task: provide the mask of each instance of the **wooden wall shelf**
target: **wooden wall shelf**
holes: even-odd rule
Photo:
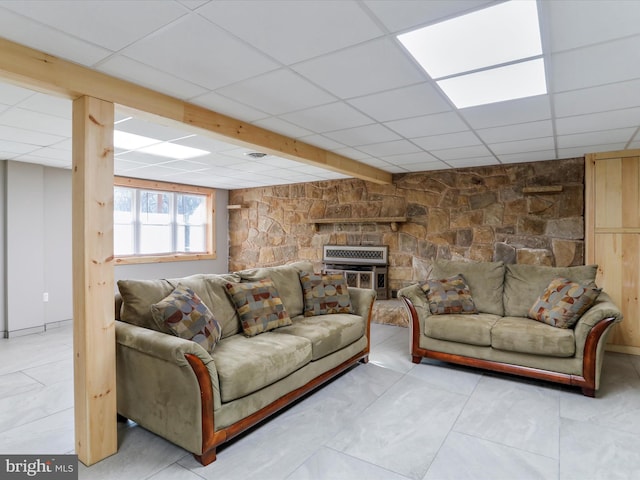
[[[346,224],[369,223],[389,223],[392,231],[396,232],[398,229],[398,224],[403,223],[407,221],[407,217],[365,217],[361,218],[329,218],[310,220],[306,223],[314,224],[314,231],[318,232],[320,224]]]

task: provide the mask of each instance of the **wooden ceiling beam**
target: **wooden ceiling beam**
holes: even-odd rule
[[[250,124],[187,102],[59,58],[31,48],[0,38],[0,76],[17,84],[40,91],[64,96],[71,99],[86,96],[97,98],[153,116],[158,121],[165,123],[177,122],[183,127],[187,125],[199,132],[230,143],[330,170],[349,176],[381,184],[390,184],[393,176],[388,172],[323,149]]]

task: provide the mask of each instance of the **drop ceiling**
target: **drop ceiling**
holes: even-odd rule
[[[592,152],[640,148],[640,1],[539,1],[539,9],[548,91],[546,95],[457,110],[399,43],[396,35],[497,3],[480,0],[316,0],[298,1],[104,0],[82,1],[33,0],[27,1],[0,1],[0,36],[113,76],[118,77],[393,173],[569,158]],[[189,160],[169,159],[133,151],[115,150],[115,174],[228,189],[345,178],[342,174],[271,155],[258,159],[246,156],[251,150],[134,117],[118,124],[117,129],[212,152]],[[0,158],[66,168],[71,164],[71,102],[6,83],[0,83]],[[118,110],[116,120],[128,117]]]

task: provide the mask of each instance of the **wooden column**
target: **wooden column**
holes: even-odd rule
[[[73,101],[72,221],[73,277],[75,414],[75,447],[80,461],[87,465],[93,464],[117,452],[115,352],[113,241],[113,141],[114,107],[113,103],[90,97],[82,96]]]

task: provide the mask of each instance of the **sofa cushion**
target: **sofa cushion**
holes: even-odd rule
[[[273,267],[266,267],[240,271],[236,273],[245,281],[251,282],[266,278],[270,278],[280,295],[285,308],[291,317],[295,317],[302,314],[304,309],[302,288],[299,277],[299,271],[313,271],[313,263],[306,261],[301,261],[285,265]]]
[[[299,277],[303,292],[304,306],[304,316],[310,316],[343,313],[353,313],[352,305],[345,278],[342,274],[329,274],[323,275],[311,272],[299,272]]]
[[[199,343],[207,352],[212,353],[216,344],[221,339],[222,328],[208,308],[191,288],[179,284],[173,292],[159,302],[151,306],[152,316],[158,325],[167,326],[176,336]]]
[[[235,335],[220,341],[212,355],[217,369],[222,402],[228,402],[252,393],[281,379],[309,363],[312,357],[312,347],[310,341],[302,337],[271,332],[252,337],[246,337],[242,335]]]
[[[595,284],[587,285],[582,285],[559,276],[551,282],[529,310],[528,317],[559,328],[571,328],[577,322],[584,312],[590,308],[595,302],[602,289],[597,288]]]
[[[491,346],[491,330],[493,326],[501,317],[497,315],[480,313],[482,314],[464,315],[457,314],[447,315],[431,315],[426,318],[424,330],[426,336],[436,339],[481,346]]]
[[[361,316],[349,314],[334,314],[309,317],[300,317],[293,319],[292,325],[277,329],[277,333],[296,335],[308,339],[312,345],[312,360],[317,360],[341,349],[360,339],[365,333],[365,321]]]
[[[506,265],[504,292],[504,316],[526,317],[530,308],[540,294],[554,278],[563,277],[575,282],[582,284],[594,283],[597,270],[597,266],[593,265],[569,267],[552,267],[518,264]]]
[[[168,326],[164,324],[158,325],[153,318],[151,310],[151,305],[162,300],[174,290],[175,286],[165,279],[157,280],[118,280],[117,285],[123,301],[120,314],[121,320],[128,323],[149,329],[164,332],[162,333],[173,334]]]
[[[228,314],[229,308],[235,313],[235,308],[229,299],[225,289],[216,293],[210,287],[212,283],[220,282],[223,286],[227,281],[241,281],[239,276],[231,274],[197,274],[180,278],[150,280],[126,279],[118,280],[117,285],[122,298],[122,305],[120,315],[120,319],[125,322],[146,328],[172,334],[171,330],[165,326],[158,326],[152,316],[151,305],[160,301],[172,292],[180,283],[191,288],[210,309],[223,328],[223,337],[233,332],[239,331],[239,319],[233,312],[230,320]]]
[[[443,278],[450,277],[457,274],[462,274],[473,296],[474,303],[479,312],[500,315],[504,315],[503,300],[503,288],[505,272],[505,265],[501,262],[472,262],[452,261],[439,259],[432,263],[432,272],[429,278]]]
[[[282,302],[278,292],[269,278],[251,282],[244,282],[240,283],[228,282],[226,287],[237,310],[242,326],[245,336],[253,336],[282,326],[291,325],[291,319]]]
[[[464,277],[458,274],[448,278],[427,280],[421,287],[427,296],[429,304],[430,311],[432,315],[448,314],[469,314],[478,313],[469,289],[465,281]]]
[[[556,328],[529,318],[519,317],[503,317],[496,322],[491,331],[491,345],[494,349],[554,357],[572,357],[575,353],[575,339],[574,330]]]

